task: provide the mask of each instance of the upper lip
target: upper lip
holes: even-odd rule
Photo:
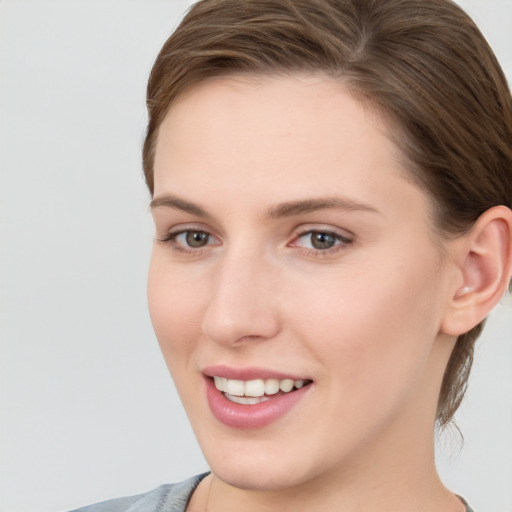
[[[208,377],[212,377],[216,376],[234,380],[242,380],[244,381],[258,379],[273,379],[282,380],[286,379],[299,380],[312,380],[302,375],[296,375],[266,368],[252,367],[242,367],[238,368],[221,365],[206,366],[201,372]]]

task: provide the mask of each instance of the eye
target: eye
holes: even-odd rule
[[[312,232],[306,236],[310,237],[310,242],[313,248],[320,250],[324,250],[332,248],[337,242],[336,236],[330,233],[320,232]]]
[[[173,249],[177,251],[188,252],[201,249],[209,245],[215,244],[217,241],[211,234],[205,231],[196,229],[189,229],[187,230],[181,230],[169,233],[163,237],[158,239],[160,242],[170,244]]]
[[[292,246],[300,247],[314,251],[323,252],[331,252],[341,246],[350,244],[352,240],[338,233],[326,230],[309,230],[299,234],[295,241],[293,242]]]
[[[192,248],[198,248],[206,246],[209,242],[210,236],[208,233],[201,231],[186,231],[177,235],[175,239],[177,242],[182,243]]]

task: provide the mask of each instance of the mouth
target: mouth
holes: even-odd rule
[[[261,369],[249,369],[239,370],[222,367],[215,367],[204,371],[206,396],[211,413],[221,423],[229,427],[239,429],[248,429],[264,427],[287,415],[288,411],[297,407],[309,395],[314,383],[311,379],[288,375]]]
[[[230,379],[218,376],[212,376],[216,389],[223,393],[225,398],[232,402],[245,405],[255,405],[266,401],[274,397],[290,393],[310,384],[312,382],[307,379],[299,379],[295,380],[290,378],[284,379],[268,378],[270,379],[257,379],[245,380]]]

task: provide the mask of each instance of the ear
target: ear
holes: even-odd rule
[[[454,261],[458,268],[457,279],[450,294],[448,306],[445,310],[441,327],[441,331],[446,334],[458,336],[469,331],[484,319],[505,294],[512,275],[512,210],[504,206],[496,206],[483,213],[472,227],[470,231],[457,240],[455,247]]]

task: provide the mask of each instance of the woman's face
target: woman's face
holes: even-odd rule
[[[409,457],[429,452],[439,386],[453,341],[440,332],[446,300],[454,276],[445,247],[430,228],[428,199],[400,168],[398,151],[386,135],[386,125],[347,94],[339,83],[322,75],[289,77],[247,77],[218,79],[203,83],[174,103],[160,129],[155,160],[155,191],[152,206],[156,231],[149,276],[149,307],[159,343],[204,454],[215,474],[226,482],[245,488],[275,489],[314,481],[327,475],[346,478]]]

